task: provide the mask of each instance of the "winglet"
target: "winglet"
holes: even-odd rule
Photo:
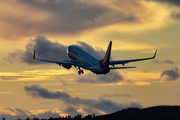
[[[154,56],[151,58],[155,58],[156,56],[157,51],[156,49]]]
[[[34,50],[33,59],[36,60],[35,55],[36,50],[35,52]]]

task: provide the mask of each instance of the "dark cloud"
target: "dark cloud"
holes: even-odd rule
[[[59,113],[58,113],[55,111],[51,112],[53,111],[46,111],[46,112],[38,114],[38,115],[35,116],[38,118],[49,118],[50,117],[55,118],[59,118],[60,117]],[[31,116],[31,118],[32,118],[32,117]],[[33,116],[33,118],[34,118],[34,117]]]
[[[65,46],[57,42],[52,42],[49,40],[44,36],[36,36],[35,39],[31,39],[29,43],[26,45],[26,49],[22,55],[22,62],[23,62],[31,64],[40,64],[40,63],[44,64],[45,63],[35,61],[32,59],[33,51],[35,50],[37,51],[36,54],[38,58],[50,60],[57,60],[55,61],[59,60],[68,59],[67,52],[66,53],[67,49],[67,46]]]
[[[15,109],[15,110],[17,114],[22,115],[32,114],[29,112],[30,111],[20,109],[18,108]]]
[[[8,8],[14,9],[18,6],[17,12],[15,12],[11,15],[8,10],[3,8],[2,13],[0,13],[2,17],[1,21],[5,27],[4,27],[2,32],[1,37],[8,38],[7,40],[13,40],[18,37],[33,36],[39,34],[57,35],[62,34],[72,34],[81,32],[85,30],[97,28],[104,26],[120,23],[126,23],[124,22],[132,23],[137,22],[138,19],[131,13],[125,13],[122,11],[116,10],[96,2],[92,2],[92,4],[78,0],[41,0],[42,2],[39,0],[16,0],[15,4],[12,3],[7,0],[2,2],[5,4],[9,4]],[[8,33],[13,33],[9,36]],[[26,9],[27,12],[22,11]]]
[[[31,96],[36,97],[40,97],[41,96],[43,98],[50,99],[48,98],[53,99],[69,98],[71,97],[67,94],[63,92],[55,91],[57,92],[50,92],[47,90],[42,88],[38,85],[33,85],[31,86],[26,86],[24,87],[25,91],[31,95]]]
[[[115,83],[122,82],[124,80],[122,75],[121,74],[114,71],[109,72],[108,74],[104,75],[99,75],[94,77],[90,77],[93,75],[89,74],[85,75],[81,77],[81,78],[77,80],[77,82],[82,83]]]
[[[13,108],[12,108],[9,107],[5,108],[2,110],[9,111],[14,114],[15,114],[15,116],[11,116],[11,115],[5,113],[1,113],[0,116],[7,116],[3,118],[7,118],[5,119],[9,118],[15,118],[13,119],[17,118],[15,119],[20,118],[27,118],[28,116],[32,116],[31,112],[30,112],[26,110],[17,108],[13,109]]]
[[[87,113],[92,115],[93,114],[98,115],[103,114],[101,113],[96,109],[89,108],[87,107],[83,107],[83,110]]]
[[[90,45],[86,43],[81,41],[77,41],[79,47],[80,47],[86,51],[87,51],[92,55],[98,58],[98,59],[102,59],[104,57],[105,53],[102,49],[103,48],[94,48]],[[98,51],[98,52],[97,53],[97,51]]]
[[[180,13],[174,12],[172,12],[171,15],[172,18],[178,20],[180,20]]]
[[[64,101],[65,103],[79,106],[85,106],[89,108],[90,109],[95,109],[106,112],[106,113],[110,113],[118,110],[121,110],[128,107],[138,107],[142,108],[142,106],[140,104],[136,103],[132,102],[134,103],[126,104],[120,104],[110,101],[111,100],[101,99],[96,100],[90,99],[81,99],[78,97],[74,97],[76,98],[66,99],[66,101]]]
[[[105,94],[101,96],[101,98],[105,98],[109,97],[107,98],[116,97],[133,97],[131,95],[127,94],[116,94],[108,95],[110,94]]]
[[[101,99],[96,100],[90,99],[82,99],[78,97],[72,97],[66,93],[62,92],[51,92],[37,85],[33,85],[29,86],[25,86],[24,88],[27,93],[31,96],[35,98],[40,97],[38,98],[49,99],[57,99],[62,100],[65,104],[70,105],[72,105],[78,107],[86,107],[92,110],[94,109],[106,112],[107,113],[114,112],[120,110],[124,109],[122,108],[133,107],[137,107],[141,108],[143,107],[139,104],[134,102],[127,104],[120,104],[113,102],[109,100]],[[70,107],[72,108],[67,109],[67,111],[74,111],[74,108]],[[57,94],[59,95],[56,95]]]
[[[167,59],[168,60],[153,60],[152,63],[159,64],[172,64],[176,63],[171,60]]]
[[[21,50],[17,50],[14,52],[9,53],[7,57],[3,58],[2,61],[4,63],[8,62],[11,63],[15,63],[19,62],[31,64],[47,64],[46,62],[42,62],[33,60],[33,51],[36,50],[36,57],[41,59],[52,60],[57,61],[70,60],[70,59],[67,54],[67,50],[68,46],[63,45],[57,42],[52,42],[49,40],[44,36],[37,36],[33,39],[30,39],[29,43],[26,46],[26,47],[25,51]],[[80,47],[84,49],[88,52],[97,57],[103,58],[101,57],[104,55],[104,51],[100,48],[99,49],[95,49],[91,46],[84,42],[81,42],[79,41],[77,42]]]
[[[72,116],[74,116],[80,114],[82,114],[78,112],[77,109],[72,106],[68,106],[63,112],[64,112]]]
[[[24,78],[20,76],[0,76],[0,80],[18,80],[20,78]]]
[[[3,58],[2,61],[5,62],[11,62],[9,63],[17,62],[21,62],[31,64],[46,64],[45,62],[41,62],[33,60],[33,58],[32,58],[34,50],[36,50],[36,55],[38,58],[50,60],[58,60],[69,59],[67,55],[67,46],[65,46],[57,42],[52,42],[49,40],[44,36],[37,36],[33,39],[30,39],[29,43],[26,45],[26,49],[25,51],[21,50],[17,50],[8,54],[8,57]]]
[[[23,50],[18,50],[20,49],[17,50],[14,52],[9,53],[7,57],[3,58],[2,60],[3,64],[5,62],[13,63],[22,62],[20,60],[21,56],[22,58]]]
[[[174,69],[168,70],[164,70],[161,74],[161,78],[164,76],[168,77],[167,78],[167,80],[179,80],[180,76],[179,69],[177,67]]]
[[[179,6],[180,5],[180,1],[178,0],[149,0],[152,1],[164,3],[169,3],[170,5],[174,5]]]
[[[104,6],[100,4],[88,4],[85,2],[74,0],[61,0],[51,1],[41,2],[33,0],[20,0],[18,1],[24,4],[40,10],[44,10],[50,12],[55,15],[50,19],[50,23],[52,24],[47,24],[47,21],[40,23],[40,28],[39,32],[56,33],[60,34],[61,33],[71,33],[81,31],[85,29],[89,29],[107,25],[112,24],[126,22],[135,22],[137,18],[131,14],[124,14],[123,12],[110,9],[109,7]],[[42,29],[46,23],[47,25],[46,29]]]

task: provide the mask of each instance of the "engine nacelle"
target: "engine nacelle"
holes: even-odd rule
[[[64,68],[69,69],[71,68],[71,65],[62,65]]]
[[[62,64],[63,67],[67,69],[69,69],[73,66],[71,65],[64,65]],[[65,60],[63,61],[67,61],[69,60]]]

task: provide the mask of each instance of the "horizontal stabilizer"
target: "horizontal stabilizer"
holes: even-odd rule
[[[99,70],[101,68],[97,67],[84,67],[84,69],[93,70]]]
[[[133,68],[137,68],[135,67],[108,67],[111,69],[122,69]]]

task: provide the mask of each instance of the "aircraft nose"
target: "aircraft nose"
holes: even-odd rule
[[[69,46],[68,49],[69,51],[71,48],[71,46]]]
[[[72,48],[70,45],[67,50],[67,53],[69,53],[69,52]]]

